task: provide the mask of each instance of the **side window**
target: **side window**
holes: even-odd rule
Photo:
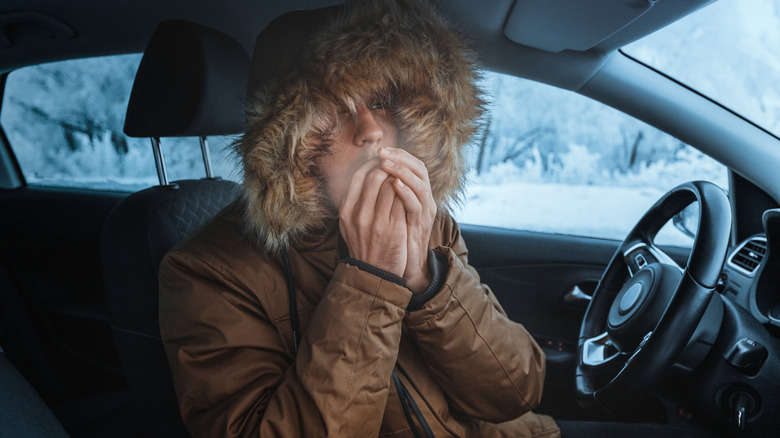
[[[135,74],[141,59],[141,54],[133,54],[71,60],[23,68],[10,73],[6,85],[0,120],[28,184],[37,185],[128,191],[135,191],[158,183],[150,141],[146,138],[130,138],[123,134],[124,118]],[[203,177],[204,173],[198,138],[162,138],[161,143],[170,180]],[[233,140],[229,137],[208,138],[213,154],[215,175],[238,178],[234,162],[226,152],[226,146]]]
[[[667,191],[682,182],[699,179],[709,180],[726,189],[728,178],[726,168],[704,154],[672,137],[623,113],[575,93],[531,81],[493,73],[486,73],[483,87],[492,100],[482,133],[476,137],[472,150],[470,180],[462,209],[455,214],[459,222],[518,229],[613,239],[623,239],[646,210]],[[691,246],[692,239],[668,224],[657,238],[658,243]]]

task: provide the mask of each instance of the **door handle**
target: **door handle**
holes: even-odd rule
[[[584,292],[578,285],[574,285],[572,288],[563,298],[564,303],[574,305],[585,305],[589,304],[593,297]]]

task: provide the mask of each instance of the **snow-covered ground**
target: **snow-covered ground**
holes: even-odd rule
[[[456,219],[463,223],[527,230],[596,237],[622,240],[640,218],[663,194],[662,190],[649,188],[593,186],[520,182],[511,182],[502,184],[471,184],[467,190],[462,207],[455,212]],[[667,225],[659,235],[657,242],[685,246],[690,245],[691,240],[672,227]]]

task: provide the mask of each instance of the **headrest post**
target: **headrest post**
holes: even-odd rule
[[[212,169],[212,165],[210,153],[206,136],[200,136],[200,144],[202,152],[205,169],[207,179],[213,179]]]
[[[161,186],[169,186],[167,178],[166,173],[163,155],[161,150],[159,137],[151,137],[151,140],[153,151],[159,182]]]

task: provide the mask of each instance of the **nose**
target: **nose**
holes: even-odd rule
[[[361,105],[357,110],[355,121],[355,135],[354,140],[355,144],[361,146],[378,145],[383,138],[384,132],[382,128],[377,121],[373,113],[365,105]]]

